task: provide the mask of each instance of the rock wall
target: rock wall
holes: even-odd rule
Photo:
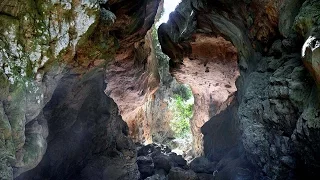
[[[238,60],[240,75],[236,83],[237,89],[237,112],[234,118],[226,115],[225,119],[218,115],[210,121],[217,121],[236,122],[226,126],[226,130],[231,131],[235,125],[240,134],[239,141],[240,145],[235,156],[232,152],[232,148],[228,150],[232,153],[224,156],[236,160],[240,157],[244,162],[239,164],[225,159],[211,159],[221,161],[221,176],[225,174],[232,174],[236,177],[240,177],[242,171],[235,173],[230,170],[244,167],[254,179],[284,179],[315,178],[319,176],[318,169],[319,133],[318,119],[319,104],[318,71],[317,64],[319,60],[319,30],[319,2],[314,0],[280,1],[231,1],[225,0],[213,1],[201,0],[193,1],[185,0],[178,7],[175,12],[171,14],[169,22],[160,26],[159,31],[159,39],[163,50],[171,59],[171,69],[178,71],[184,58],[189,56],[192,52],[191,43],[193,34],[198,33],[220,36],[232,42],[238,52]],[[219,132],[221,125],[209,122],[203,126],[205,135],[204,139],[205,153],[208,157],[220,156],[216,149],[220,149],[219,145],[212,144],[211,137],[217,137],[205,129]],[[231,147],[233,142],[225,147]],[[248,163],[253,166],[242,165]]]
[[[149,31],[144,39],[134,44],[132,52],[127,50],[117,55],[115,60],[108,65],[106,78],[109,82],[105,92],[116,101],[119,107],[120,113],[129,126],[130,132],[130,136],[137,142],[152,142],[152,135],[151,128],[153,118],[147,118],[147,110],[154,99],[155,93],[159,85],[160,78],[158,73],[157,62],[152,44],[151,31]]]
[[[60,74],[65,66],[56,62],[70,60],[75,53],[75,49],[89,34],[99,16],[99,3],[92,1],[66,1],[62,3],[54,1],[13,1],[5,0],[0,2],[0,19],[1,23],[0,34],[0,48],[1,46],[0,59],[1,88],[0,95],[1,113],[0,124],[0,147],[1,151],[0,156],[0,175],[1,179],[11,179],[23,172],[34,168],[40,161],[46,150],[47,145],[46,140],[48,133],[46,122],[36,119],[42,109],[51,98],[53,92],[61,76]]]
[[[111,98],[107,97],[103,91],[105,87],[104,78],[104,69],[98,68],[80,78],[78,74],[72,71],[67,71],[60,80],[58,85],[53,94],[52,98],[37,118],[38,122],[47,122],[49,133],[47,140],[48,144],[48,148],[43,158],[37,167],[21,175],[17,179],[92,179],[139,179],[139,173],[137,169],[135,145],[128,136],[128,127],[119,114],[117,106]],[[30,127],[36,127],[36,123]]]
[[[148,1],[142,0],[138,2],[126,1],[77,0],[57,1],[50,0],[42,1],[31,1],[5,0],[0,2],[0,82],[0,170],[0,179],[12,179],[16,177],[23,179],[82,179],[135,179],[139,177],[135,162],[136,157],[132,142],[128,137],[128,128],[118,115],[118,110],[114,102],[103,93],[105,76],[103,68],[109,62],[113,62],[118,52],[128,51],[132,52],[135,43],[141,41],[153,24],[156,11],[160,1]],[[112,166],[110,162],[117,163]],[[36,167],[33,171],[28,171]]]
[[[200,129],[203,125],[206,122],[214,115],[225,109],[230,102],[229,97],[233,95],[236,90],[235,81],[239,74],[237,59],[237,52],[232,44],[221,37],[210,37],[210,35],[194,34],[190,43],[190,53],[187,58],[184,58],[182,63],[178,69],[172,69],[173,76],[181,83],[190,85],[194,98],[193,118],[190,121],[190,126],[192,131],[193,139],[192,147],[194,156],[200,156],[203,152],[203,137]]]
[[[172,89],[178,86],[169,73],[168,62],[158,62],[160,57],[157,57],[156,31],[154,26],[150,29],[154,22],[161,14],[163,10],[163,1],[148,1],[148,9],[147,13],[153,13],[154,19],[146,19],[144,26],[150,26],[144,37],[132,44],[127,43],[132,41],[119,41],[120,48],[115,53],[115,57],[111,59],[107,66],[107,71],[106,80],[108,83],[106,90],[106,94],[113,98],[119,107],[119,111],[123,118],[129,126],[129,134],[133,141],[148,144],[154,142],[163,143],[173,137],[173,133],[169,125],[172,118],[172,113],[168,105],[170,99],[173,95]],[[128,27],[126,19],[117,19],[114,23],[121,22]],[[118,31],[112,29],[110,33],[113,32],[117,35]],[[116,17],[124,18],[120,15],[117,15],[117,11],[115,11]],[[140,31],[144,31],[143,27]],[[123,13],[121,10],[119,13]]]

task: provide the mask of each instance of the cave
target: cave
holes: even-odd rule
[[[0,179],[7,180],[169,180],[262,180],[272,179],[279,180],[320,179],[320,117],[319,89],[320,33],[320,2],[316,0],[285,0],[281,1],[239,0],[182,0],[168,16],[168,21],[161,21],[168,0],[67,0],[63,1],[1,0],[0,6]],[[183,151],[177,141],[177,135],[184,134]]]

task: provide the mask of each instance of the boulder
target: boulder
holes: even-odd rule
[[[138,157],[137,158],[137,163],[140,174],[140,177],[143,179],[150,176],[154,174],[154,164],[152,158],[148,156],[140,156]]]
[[[170,160],[169,156],[162,154],[161,154],[154,156],[153,159],[155,169],[161,169],[165,170],[165,171],[167,174],[170,170],[172,166],[170,162]]]
[[[152,176],[146,178],[145,180],[166,180],[167,179],[165,175],[162,175],[156,174]]]
[[[168,175],[168,180],[198,180],[198,177],[196,173],[191,170],[185,170],[181,168],[176,167],[172,167]]]
[[[187,168],[187,161],[181,156],[183,155],[177,155],[177,154],[172,152],[172,153],[169,154],[169,156],[171,163],[173,167],[176,167],[185,168],[183,169]]]
[[[191,170],[192,170],[197,173],[203,173],[212,174],[214,172],[216,165],[216,163],[210,162],[207,158],[203,157],[198,157],[194,159],[190,164],[190,166]]]

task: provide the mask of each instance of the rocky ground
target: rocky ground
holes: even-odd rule
[[[204,157],[199,157],[194,159],[191,163],[187,163],[187,162],[182,156],[175,153],[171,151],[171,149],[164,145],[158,144],[149,144],[144,146],[140,144],[136,144],[137,146],[137,162],[141,180],[214,180],[214,175],[218,172],[216,168],[217,167],[215,162],[211,162]]]

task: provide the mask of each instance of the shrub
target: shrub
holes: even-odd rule
[[[187,103],[181,96],[176,94],[173,99],[171,103],[171,108],[173,112],[173,119],[170,123],[170,125],[175,134],[175,136],[179,138],[182,137],[186,137],[191,133],[190,128],[190,124],[189,122],[192,117],[193,113],[193,104]]]

